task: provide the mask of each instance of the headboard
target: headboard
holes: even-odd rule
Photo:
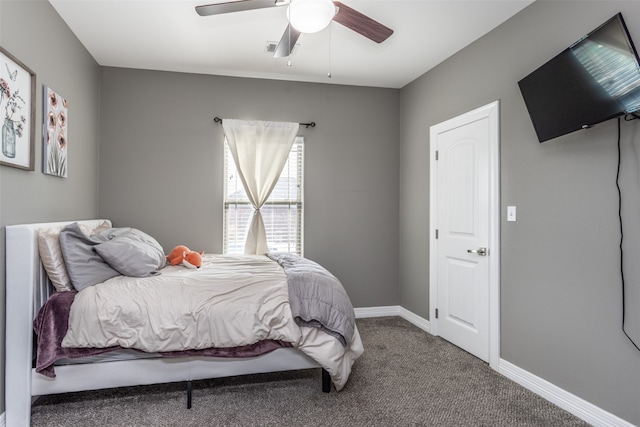
[[[20,406],[19,412],[30,411],[30,406],[24,405],[22,401],[11,402],[11,396],[31,396],[31,373],[33,353],[33,321],[38,311],[54,290],[41,263],[38,248],[38,230],[64,226],[76,222],[94,228],[108,220],[80,220],[70,221],[6,226],[6,367],[5,389],[6,407],[14,404]]]

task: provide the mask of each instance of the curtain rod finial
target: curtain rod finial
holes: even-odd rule
[[[307,128],[311,127],[312,128],[316,127],[316,122],[312,122],[314,121],[307,123],[300,123],[300,125],[305,126]],[[224,120],[216,116],[213,120],[215,123],[222,124],[223,121]]]

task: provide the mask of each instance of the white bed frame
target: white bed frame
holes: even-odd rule
[[[63,226],[77,221],[60,222],[6,226],[6,376],[5,381],[6,427],[21,427],[30,425],[31,405],[36,396],[50,394],[138,385],[185,381],[190,385],[190,380],[224,377],[248,374],[315,368],[320,366],[312,359],[294,348],[281,348],[260,357],[244,359],[196,357],[172,358],[151,358],[115,361],[92,364],[74,364],[55,367],[57,378],[52,379],[36,373],[33,367],[33,321],[38,311],[54,290],[40,261],[37,238],[39,229]],[[106,220],[83,220],[78,222],[94,227]],[[323,391],[325,386],[323,372]]]

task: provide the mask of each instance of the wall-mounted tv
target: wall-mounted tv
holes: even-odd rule
[[[621,14],[619,13],[546,63],[518,82],[523,97],[540,143],[580,129],[585,129],[603,121],[640,110],[640,60]]]

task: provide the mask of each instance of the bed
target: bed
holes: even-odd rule
[[[240,316],[226,315],[224,322],[211,320],[213,331],[204,330],[202,321],[228,304],[220,304],[219,296],[202,296],[201,286],[227,286],[217,274],[234,279],[236,273],[228,273],[242,257],[204,254],[202,268],[197,271],[180,266],[167,266],[145,278],[134,278],[133,286],[121,274],[78,291],[57,292],[41,260],[38,236],[48,230],[79,226],[84,230],[111,229],[111,221],[101,219],[6,226],[6,426],[29,426],[32,403],[36,396],[116,387],[184,381],[187,385],[187,407],[191,406],[191,380],[301,369],[322,369],[323,391],[328,392],[331,382],[339,391],[347,381],[353,363],[364,351],[357,328],[341,330],[310,317],[304,310],[311,293],[304,282],[310,273],[294,257],[284,254],[248,258],[249,270],[266,269],[275,293],[260,295],[265,307],[244,301],[242,306],[261,314]],[[123,295],[131,289],[172,289],[171,280],[198,288],[197,309],[190,305],[188,318],[201,328],[197,339],[190,333],[173,332],[148,348],[139,349],[136,345],[148,342],[154,327],[122,337],[117,329],[101,335],[77,329],[79,324],[99,322],[105,295],[112,293]],[[69,329],[67,333],[51,332],[43,318],[49,312],[61,312],[67,309],[48,309],[55,299],[62,304],[69,304],[67,312]],[[42,358],[48,349],[46,339],[57,335],[66,343],[62,353]],[[245,324],[228,318],[253,316],[256,327],[247,328]],[[243,337],[243,342],[229,341],[229,329]],[[333,276],[318,265],[301,257],[328,278]],[[249,286],[239,300],[257,292],[258,287]],[[209,348],[209,341],[223,342],[222,348]],[[215,309],[202,306],[200,300],[211,300]],[[259,333],[260,342],[253,342],[248,333]],[[117,317],[105,309],[110,318],[128,318],[120,312]],[[97,323],[92,326],[97,330],[108,329]],[[77,351],[70,358],[65,351]],[[242,268],[241,277],[250,274]],[[84,306],[79,301],[97,304]],[[297,288],[303,293],[294,297]]]

